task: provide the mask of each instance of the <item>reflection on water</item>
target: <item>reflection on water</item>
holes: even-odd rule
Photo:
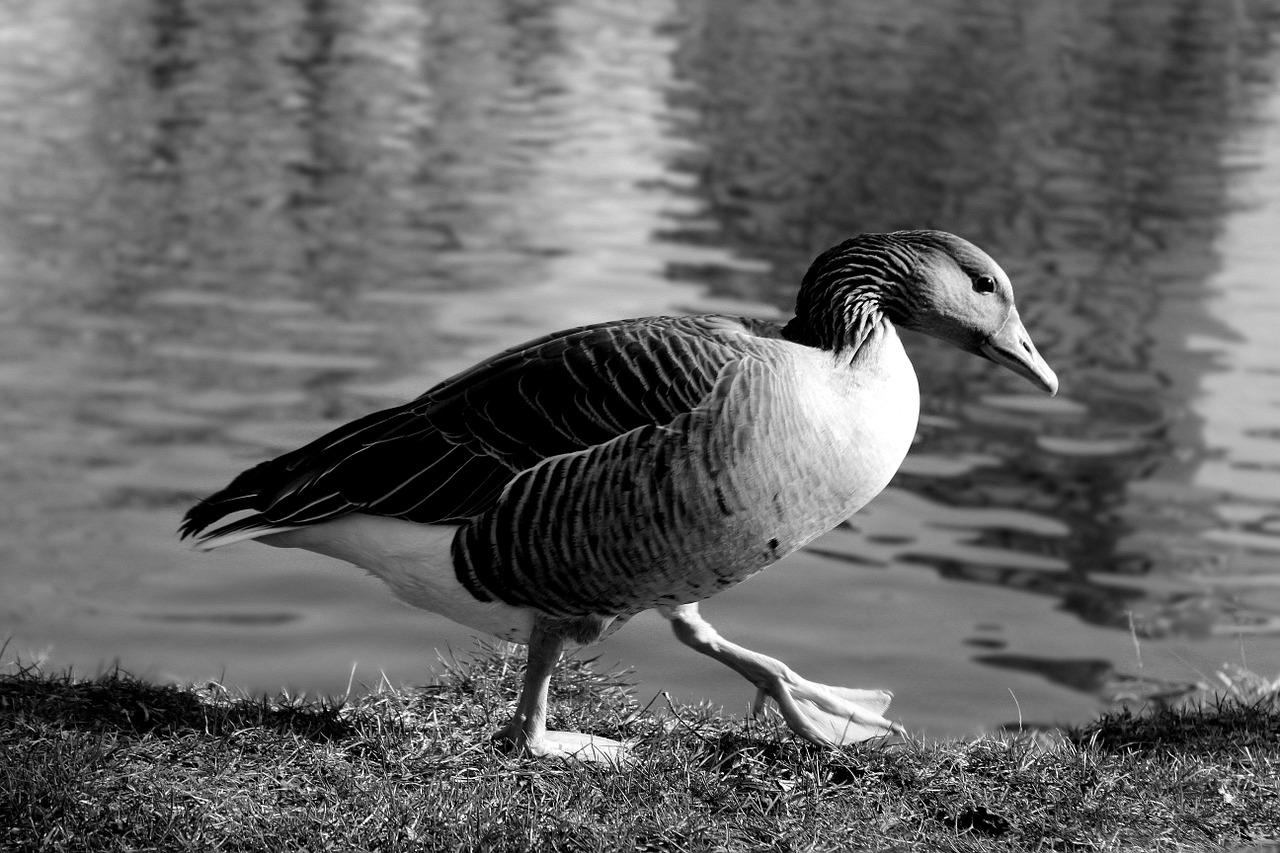
[[[1017,284],[1024,318],[1063,383],[1060,398],[1032,397],[1015,377],[922,338],[909,341],[926,397],[917,445],[896,481],[871,507],[781,566],[707,604],[722,633],[786,659],[811,679],[892,688],[907,727],[957,733],[1014,719],[1082,719],[1134,680],[1193,682],[1227,661],[1280,670],[1280,392],[1273,329],[1280,299],[1269,272],[1280,260],[1280,116],[1276,0],[1059,3],[674,0],[631,7],[594,0],[400,0],[205,4],[173,0],[50,0],[12,7],[0,30],[0,482],[5,489],[0,619],[14,651],[90,669],[110,660],[158,676],[227,678],[250,687],[342,691],[357,659],[357,679],[419,680],[433,647],[466,647],[468,631],[399,606],[367,579],[317,558],[249,546],[196,556],[172,539],[180,510],[243,468],[373,408],[400,400],[496,349],[549,330],[604,318],[697,309],[766,315],[789,307],[796,283],[815,252],[854,231],[941,226],[973,238],[1000,259]],[[604,645],[604,658],[636,665],[644,688],[743,707],[748,692],[736,677],[678,649],[657,619],[639,619]]]

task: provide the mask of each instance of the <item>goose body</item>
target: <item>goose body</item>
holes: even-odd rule
[[[268,533],[251,526],[228,537],[251,536],[271,545],[304,548],[358,565],[382,579],[402,601],[507,640],[527,643],[536,611],[571,617],[626,617],[650,608],[695,602],[751,576],[838,524],[876,495],[896,472],[914,436],[919,404],[916,376],[894,329],[886,324],[860,352],[856,365],[845,364],[823,351],[754,333],[740,322],[717,316],[664,321],[656,318],[607,324],[611,342],[637,329],[668,345],[677,334],[725,349],[725,363],[703,403],[655,428],[637,428],[602,444],[548,458],[516,473],[490,510],[468,525],[426,524],[367,513],[365,505],[330,520]],[[435,478],[421,477],[388,490],[407,502],[441,486]],[[341,452],[341,464],[359,464],[359,454],[340,444],[316,454]],[[275,531],[288,515],[257,521]],[[395,422],[402,410],[392,409],[384,422]],[[630,565],[645,565],[644,573],[625,571]],[[440,385],[469,381],[466,375]],[[403,440],[409,454],[415,437]],[[866,418],[870,410],[888,415]]]
[[[570,329],[509,349],[439,384],[412,402],[361,418],[303,447],[248,470],[188,513],[180,531],[206,549],[252,538],[279,547],[303,548],[354,563],[382,579],[398,598],[473,628],[531,646],[525,694],[502,738],[534,754],[587,751],[615,755],[617,745],[544,730],[546,681],[564,642],[591,643],[639,611],[657,608],[672,620],[678,639],[738,670],[778,703],[794,729],[813,740],[838,743],[897,729],[880,715],[889,702],[884,691],[853,691],[805,682],[778,662],[724,641],[697,615],[696,602],[753,575],[845,520],[887,486],[913,441],[919,408],[917,378],[895,329],[895,322],[933,334],[1021,373],[1051,393],[1057,385],[1018,320],[1006,275],[982,250],[946,232],[901,232],[855,238],[818,257],[802,285],[795,319],[786,325],[714,315],[640,318]]]

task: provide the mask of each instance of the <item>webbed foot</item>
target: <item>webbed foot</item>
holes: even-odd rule
[[[565,758],[620,767],[627,766],[632,760],[629,747],[624,743],[603,737],[573,732],[544,730],[539,734],[529,734],[523,726],[514,721],[493,735],[493,740],[506,749],[535,758]]]
[[[782,671],[765,687],[759,688],[753,710],[759,714],[767,697],[774,700],[788,725],[796,734],[818,744],[839,746],[894,734],[905,735],[903,727],[882,716],[893,696],[886,690],[845,688],[813,682],[802,678],[781,664]]]

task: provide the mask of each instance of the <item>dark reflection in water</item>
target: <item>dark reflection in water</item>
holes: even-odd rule
[[[194,556],[171,538],[180,510],[242,468],[378,406],[398,401],[498,348],[555,328],[612,317],[700,309],[760,314],[789,309],[797,280],[815,252],[855,231],[927,227],[954,229],[990,249],[1014,278],[1026,323],[1063,381],[1060,398],[1032,397],[1015,377],[925,339],[909,340],[926,399],[914,454],[885,496],[802,555],[708,605],[723,633],[783,657],[809,678],[894,689],[906,725],[959,732],[1011,718],[1010,690],[1030,718],[1082,719],[1125,678],[1185,683],[1239,657],[1263,673],[1280,669],[1280,440],[1274,270],[1280,260],[1280,137],[1275,0],[870,3],[697,0],[643,4],[448,0],[233,0],[44,0],[13,6],[0,30],[0,477],[7,496],[0,538],[0,625],[18,652],[91,669],[103,660],[182,679],[227,673],[250,687],[343,690],[355,658],[399,681],[422,678],[424,648],[467,644],[467,631],[398,607],[358,575],[308,557],[248,546]],[[663,627],[641,619],[605,646],[604,655],[638,665],[644,688],[741,706],[748,691],[670,644]]]

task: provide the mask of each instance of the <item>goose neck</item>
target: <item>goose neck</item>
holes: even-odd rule
[[[890,322],[883,309],[879,289],[874,287],[850,288],[841,299],[827,300],[820,306],[798,306],[797,315],[784,327],[783,336],[794,342],[830,351],[842,361],[853,362],[863,350]]]

